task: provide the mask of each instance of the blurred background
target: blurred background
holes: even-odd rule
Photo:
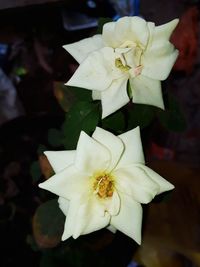
[[[90,1],[78,0],[8,0],[0,2],[0,256],[0,266],[5,267],[27,265],[31,267],[76,266],[113,266],[126,267],[140,266],[153,267],[200,266],[200,196],[199,192],[200,184],[199,178],[200,148],[200,73],[199,14],[200,0],[178,0],[174,1],[138,0],[127,1],[103,0]],[[63,85],[71,76],[77,67],[77,63],[61,46],[94,35],[103,18],[117,19],[123,16],[131,16],[138,15],[159,25],[180,17],[180,22],[170,41],[181,51],[179,57],[168,79],[163,82],[163,93],[168,92],[175,97],[178,107],[173,104],[174,110],[169,112],[167,121],[160,123],[157,119],[147,128],[149,136],[145,150],[147,162],[155,170],[176,185],[175,193],[161,202],[158,198],[144,214],[143,244],[140,248],[130,240],[119,233],[115,236],[106,232],[96,233],[82,240],[85,245],[71,242],[68,247],[57,247],[59,240],[41,234],[35,218],[35,211],[45,198],[37,187],[38,182],[51,174],[48,164],[42,156],[43,150],[59,148],[59,134],[56,130],[60,129],[74,96],[65,92]],[[85,261],[85,257],[94,257],[93,262]],[[67,260],[63,255],[67,253]],[[51,223],[51,217],[47,223]]]

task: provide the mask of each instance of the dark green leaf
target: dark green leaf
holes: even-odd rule
[[[91,90],[89,90],[82,88],[77,87],[65,86],[65,90],[69,92],[74,95],[75,101],[75,102],[78,101],[92,101],[92,94]]]
[[[125,127],[125,121],[124,114],[120,111],[117,112],[109,116],[102,120],[102,127],[107,130],[113,131],[117,134],[121,134],[124,131]]]
[[[149,105],[139,104],[133,104],[133,106],[129,109],[128,110],[128,115],[127,113],[128,119],[128,129],[130,129],[134,128],[138,126],[142,129],[148,126],[152,121],[154,117],[155,111],[155,107]]]
[[[32,179],[33,183],[39,182],[38,181],[40,178],[42,174],[41,171],[40,166],[38,161],[34,161],[31,166],[30,168],[30,172]]]
[[[33,231],[35,239],[39,247],[48,248],[56,246],[59,242],[60,242],[62,233],[63,233],[65,216],[59,208],[57,199],[53,199],[44,203],[38,207],[34,216],[33,223]]]
[[[85,131],[86,133],[90,134],[93,132],[97,125],[100,117],[99,104],[98,104],[94,102],[78,102],[71,108],[66,117],[66,119],[63,125],[64,139],[64,146],[68,149],[75,149],[81,130]]]
[[[160,110],[157,114],[161,124],[167,129],[172,131],[179,132],[184,131],[186,128],[186,121],[184,116],[177,101],[176,100],[173,96],[169,94],[167,98],[167,106],[166,110]]]
[[[56,129],[53,128],[49,130],[48,133],[48,140],[49,144],[55,147],[58,147],[62,145],[63,140],[63,136],[62,132]]]

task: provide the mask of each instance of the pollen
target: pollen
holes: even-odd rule
[[[120,69],[120,70],[125,72],[126,71],[130,70],[131,68],[131,67],[127,65],[123,65],[122,60],[120,58],[116,58],[118,59],[115,59],[115,66]]]
[[[114,184],[112,176],[110,174],[102,173],[104,174],[94,175],[95,181],[93,185],[94,193],[98,195],[98,197],[103,198],[107,198],[112,197],[114,188]]]

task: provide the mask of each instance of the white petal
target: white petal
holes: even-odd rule
[[[148,167],[144,165],[140,164],[142,165],[138,165],[151,179],[159,185],[159,189],[157,193],[157,194],[161,194],[160,193],[174,189],[174,185],[173,185],[158,174],[154,171]]]
[[[77,61],[79,63],[81,63],[89,54],[90,53],[103,47],[104,46],[103,44],[102,37],[99,33],[98,35],[94,35],[93,37],[83,39],[83,40],[70,44],[64,45],[63,48],[69,52]]]
[[[113,192],[113,196],[110,198],[105,199],[102,201],[105,207],[106,211],[108,211],[108,213],[112,216],[117,215],[119,213],[120,207],[120,199],[118,194],[116,190]]]
[[[116,228],[111,225],[110,224],[107,228],[108,230],[115,234],[117,230]]]
[[[85,234],[91,233],[91,232],[99,230],[105,227],[109,224],[110,219],[110,215],[106,212],[104,211],[104,207],[99,202],[96,198],[95,196],[92,197],[84,200],[84,204],[82,202],[78,209],[76,214],[76,218],[74,222],[74,224],[73,237],[76,238],[80,235]]]
[[[168,77],[171,70],[178,56],[178,50],[175,50],[173,45],[168,42],[164,43],[166,44],[161,43],[159,44],[159,48],[157,42],[156,44],[152,43],[152,47],[149,49],[147,49],[143,56],[142,61],[143,68],[142,73],[142,75],[146,76],[153,79],[160,80],[164,80]]]
[[[105,147],[82,131],[80,135],[79,140],[77,146],[76,156],[75,163],[76,168],[80,171],[88,173],[91,176],[94,172],[107,170],[110,165],[111,157],[110,151]]]
[[[72,151],[45,151],[44,153],[47,157],[52,167],[55,172],[56,173],[62,170],[70,165],[74,162],[75,154],[75,150],[70,150]]]
[[[101,128],[97,127],[94,132],[92,136],[93,138],[101,144],[105,146],[110,152],[111,156],[111,160],[110,162],[108,171],[112,171],[113,167],[114,169],[120,159],[122,154],[124,150],[124,146],[123,143],[118,137],[111,133]]]
[[[123,154],[117,167],[118,168],[123,167],[131,163],[144,163],[145,161],[144,157],[143,150],[140,133],[140,129],[141,128],[137,127],[134,129],[129,131],[122,134],[118,136],[123,142],[125,146],[125,149]]]
[[[128,195],[134,199],[136,201],[142,203],[149,203],[155,196],[159,191],[160,187],[158,183],[152,179],[151,178],[144,170],[132,164],[124,168],[118,169],[113,172],[113,174],[115,177],[115,185],[117,189],[118,192]]]
[[[141,236],[142,216],[142,208],[140,204],[134,201],[128,196],[126,196],[122,194],[120,194],[121,202],[121,207],[120,211],[118,215],[111,218],[111,225],[128,236],[133,239],[139,244],[141,244]]]
[[[59,197],[58,200],[60,210],[61,209],[65,216],[67,216],[69,208],[69,200],[66,199],[62,197]]]
[[[106,89],[111,85],[113,78],[117,76],[122,75],[119,71],[115,66],[115,56],[114,51],[112,48],[106,47],[94,52],[90,54],[89,55],[80,65],[71,78],[65,85],[81,87],[86,89],[102,91]]]
[[[125,17],[121,18],[116,22],[114,22],[106,23],[103,28],[102,39],[103,37],[104,42],[110,46],[115,48],[121,46],[124,42],[129,41],[130,41],[141,44],[142,46],[146,46],[148,40],[149,32],[146,21],[139,17],[135,16],[133,17]]]
[[[100,100],[101,98],[101,93],[102,92],[98,91],[93,90],[92,93],[92,99],[95,100]]]
[[[169,40],[172,33],[176,27],[179,21],[179,19],[175,19],[165,24],[158,26],[155,27],[154,38],[157,39]]]
[[[164,109],[164,105],[162,96],[161,83],[160,81],[151,79],[142,75],[137,76],[137,77],[130,79],[130,83],[132,91],[132,99],[133,103],[146,104],[159,107],[159,108]]]
[[[73,166],[71,166],[67,168],[56,174],[44,182],[39,184],[39,187],[47,190],[59,196],[63,197],[67,199],[71,199],[74,195],[78,195],[81,194],[86,191],[89,191],[90,186],[89,183],[89,179],[88,174],[87,174],[82,171],[83,172],[78,172],[76,168]]]
[[[110,86],[107,90],[101,92],[102,112],[102,119],[113,113],[118,110],[129,102],[130,100],[127,93],[127,82],[128,78],[126,75],[123,78],[114,80]]]

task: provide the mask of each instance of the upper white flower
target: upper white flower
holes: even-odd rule
[[[118,229],[125,234],[134,239],[137,243],[141,244],[142,207],[140,203],[148,203],[158,194],[174,188],[174,186],[168,182],[148,167],[144,165],[144,158],[140,136],[139,127],[118,136],[116,136],[111,133],[97,127],[92,137],[88,136],[85,132],[81,132],[76,150],[72,151],[45,152],[56,174],[46,181],[38,185],[42,188],[51,191],[59,196],[59,204],[61,209],[66,216],[66,220],[62,240],[64,240],[72,236],[76,238],[80,235],[87,234],[105,227],[114,232]]]
[[[130,84],[132,99],[134,103],[148,104],[164,108],[161,89],[161,80],[165,80],[168,76],[173,66],[178,55],[178,51],[174,47],[169,41],[170,37],[178,22],[177,18],[168,23],[156,27],[154,23],[146,21],[138,16],[133,17],[124,17],[115,22],[111,22],[104,25],[102,35],[96,35],[90,38],[87,38],[75,43],[63,46],[78,62],[80,65],[72,77],[67,83],[67,85],[75,86],[93,90],[93,100],[101,100],[102,104],[102,118],[111,114],[129,102],[129,97],[127,93],[127,81],[129,80]]]

